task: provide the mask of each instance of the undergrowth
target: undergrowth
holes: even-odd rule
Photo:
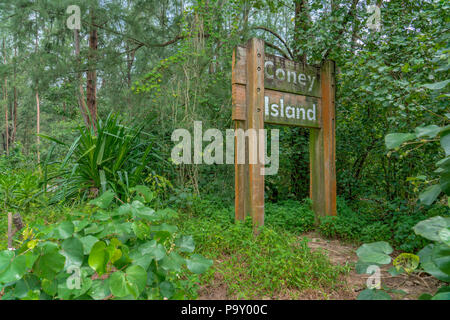
[[[306,231],[313,225],[305,206],[298,207],[294,212],[285,207],[277,208],[277,204],[267,207],[267,222],[266,227],[261,228],[259,235],[254,237],[250,219],[237,223],[233,223],[233,210],[207,201],[198,201],[193,212],[184,213],[178,221],[178,225],[182,231],[193,235],[199,252],[206,257],[216,261],[212,269],[203,278],[203,285],[214,285],[214,280],[219,274],[228,289],[228,295],[241,299],[269,298],[279,294],[289,294],[293,299],[292,292],[308,289],[324,290],[335,287],[339,282],[339,277],[347,271],[347,267],[335,266],[330,263],[327,257],[320,253],[311,251],[307,244],[307,238],[300,239],[293,233],[288,230],[280,228],[283,217],[287,218],[289,228],[293,231],[299,228]],[[296,213],[302,217],[297,219]],[[301,215],[302,211],[307,214]]]

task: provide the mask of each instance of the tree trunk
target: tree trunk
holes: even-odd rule
[[[4,83],[4,94],[5,114],[5,141],[6,139],[5,145],[5,149],[6,155],[9,155],[9,127],[8,114],[7,85],[7,77],[5,74]],[[4,61],[5,66],[6,64],[6,56],[5,43],[5,39],[3,39],[3,47]]]
[[[300,52],[300,48],[303,48],[300,44],[301,40],[300,35],[305,33],[308,28],[308,23],[309,17],[306,6],[305,0],[294,0],[295,10],[295,15],[294,22],[295,20],[294,45],[294,59],[306,65],[306,52]]]
[[[91,123],[96,133],[97,106],[96,95],[97,78],[96,75],[95,61],[97,52],[98,39],[97,34],[97,29],[95,26],[95,17],[93,9],[91,9],[91,28],[89,38],[89,49],[88,60],[87,83],[87,105],[90,113]]]
[[[11,138],[12,144],[14,144],[16,140],[17,130],[17,123],[18,103],[17,95],[16,80],[16,66],[14,62],[14,71],[13,78],[14,82],[13,93],[14,97],[13,108],[13,125],[12,140]],[[16,47],[14,50],[14,55],[15,57],[17,56]]]
[[[77,58],[79,72],[78,75],[78,98],[80,111],[81,113],[86,126],[90,127],[91,122],[90,121],[88,114],[84,97],[84,90],[82,84],[82,71],[80,70],[81,66],[80,53],[80,47],[79,30],[75,29],[74,30],[75,54]]]
[[[36,130],[37,136],[36,134],[37,140],[36,139],[37,145],[37,156],[38,164],[40,164],[40,136],[39,138],[40,130],[40,110],[39,91],[38,93],[39,87],[39,83],[40,82],[36,81],[36,90],[35,94],[36,100],[36,123],[37,125]],[[38,33],[37,16],[36,18],[36,32],[35,45],[35,49],[36,55],[38,52]]]
[[[37,116],[37,127],[36,131],[37,135],[37,155],[38,163],[40,163],[40,135],[39,137],[40,131],[40,105],[38,89],[36,89],[36,104],[37,110],[36,108]]]

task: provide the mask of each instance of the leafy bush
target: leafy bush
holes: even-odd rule
[[[144,168],[145,170],[153,144],[141,142],[140,137],[142,130],[138,127],[129,128],[121,124],[117,115],[110,114],[104,121],[98,120],[96,133],[93,128],[78,127],[79,135],[70,147],[63,142],[49,137],[44,137],[69,148],[67,154],[56,172],[49,177],[57,191],[52,200],[56,202],[70,198],[80,194],[82,198],[93,197],[109,189],[113,189],[121,199],[127,200],[129,196],[129,189],[144,181]],[[69,162],[72,158],[73,166],[69,169]]]
[[[247,217],[246,221],[234,223],[234,213],[233,208],[220,208],[220,204],[206,206],[207,201],[203,200],[197,207],[198,211],[189,216],[187,212],[178,220],[178,224],[185,233],[192,234],[198,246],[199,252],[205,256],[218,261],[210,271],[202,278],[209,283],[214,283],[214,273],[219,276],[228,288],[228,293],[242,299],[252,299],[264,297],[270,297],[278,293],[284,293],[295,298],[295,290],[313,289],[321,291],[337,284],[341,275],[348,271],[348,267],[334,266],[323,253],[311,251],[307,244],[307,238],[299,239],[298,235],[289,232],[280,228],[274,228],[268,223],[261,229],[258,237],[254,236],[251,219]],[[200,205],[206,209],[206,213],[199,210]],[[289,207],[286,211],[293,209]],[[218,211],[214,206],[219,207]]]
[[[282,201],[275,204],[269,203],[265,204],[265,223],[271,226],[281,227],[292,232],[306,232],[312,230],[314,227],[314,213],[311,208],[311,203],[309,199],[305,199],[302,203],[291,200]]]
[[[163,222],[177,213],[169,209],[155,211],[142,203],[149,191],[142,187],[132,203],[124,203],[118,207],[111,206],[115,195],[111,190],[90,202],[94,208],[80,212],[73,212],[67,220],[51,226],[34,225],[25,229],[22,233],[21,246],[15,251],[0,251],[0,290],[3,294],[2,299],[91,299],[99,300],[110,299],[179,299],[195,297],[194,284],[197,280],[197,274],[203,273],[212,265],[212,261],[194,253],[195,245],[192,237],[179,234],[177,227]]]
[[[415,272],[423,271],[446,283],[450,283],[450,217],[445,218],[438,216],[422,221],[416,224],[413,229],[416,234],[434,242],[427,245],[415,255],[410,253],[402,253],[393,260],[393,267],[388,271],[394,276],[404,272],[411,274]],[[381,241],[362,245],[356,252],[359,258],[356,268],[358,273],[371,273],[368,266],[378,266],[389,264],[392,260],[390,255],[393,251],[392,247],[386,242]],[[370,287],[360,293],[358,299],[368,300],[387,299],[391,298],[387,292],[389,288],[380,289],[382,285],[378,284],[378,289],[377,286]],[[430,300],[450,300],[450,288],[448,284],[441,287],[434,296],[427,294],[423,294],[419,299]]]
[[[335,217],[327,216],[318,218],[320,223],[316,229],[324,236],[330,238],[338,238],[349,241],[364,242],[387,241],[391,243],[399,250],[411,252],[418,250],[428,243],[429,241],[417,235],[413,232],[412,227],[420,221],[438,215],[449,216],[450,214],[448,207],[438,204],[425,208],[421,206],[417,206],[413,207],[402,205],[403,202],[396,202],[386,203],[381,206],[360,206],[360,210],[356,211],[352,210],[342,198],[338,198],[338,215]]]

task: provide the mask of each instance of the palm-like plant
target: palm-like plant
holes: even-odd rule
[[[96,196],[107,189],[111,188],[122,198],[128,198],[130,188],[142,181],[142,172],[145,168],[153,145],[148,142],[142,142],[140,137],[143,133],[141,127],[127,127],[121,124],[117,115],[111,114],[103,121],[98,119],[95,133],[94,128],[79,127],[79,135],[69,147],[68,151],[59,168],[53,175],[49,176],[48,180],[53,181],[53,187],[56,191],[53,200],[57,202],[67,199],[71,199],[78,195],[83,198]],[[44,136],[57,143],[65,145],[63,142]]]

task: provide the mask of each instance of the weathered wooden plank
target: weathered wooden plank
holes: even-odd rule
[[[335,156],[335,76],[335,65],[333,61],[325,61],[321,70],[321,86],[323,110],[323,131],[324,161],[325,213],[327,215],[336,215],[336,179]]]
[[[325,206],[324,181],[323,140],[323,129],[316,129],[314,128],[310,130],[310,142],[309,146],[310,160],[310,197],[312,201],[312,208],[315,213],[316,223],[318,222],[318,217],[325,215]]]
[[[244,121],[247,119],[246,104],[246,89],[245,85],[239,84],[232,84],[232,120],[240,120]]]
[[[265,88],[264,111],[264,122],[268,123],[286,125],[299,126],[317,128],[321,127],[321,99],[314,97],[299,95],[266,89]]]
[[[320,82],[320,73],[318,68],[311,66],[305,65],[274,55],[266,54],[265,61],[265,78],[264,80],[265,88],[280,91],[317,97],[321,97]]]
[[[247,119],[248,129],[254,129],[258,131],[264,128],[264,44],[264,40],[253,38],[247,43],[247,83],[246,87],[247,91]],[[264,141],[257,141],[261,139],[249,139],[248,145],[249,149],[249,186],[250,210],[256,233],[258,226],[264,225],[264,174],[263,176],[264,165],[258,156],[258,150],[265,150]],[[251,159],[257,159],[256,163]]]
[[[317,128],[321,127],[321,99],[313,97],[298,95],[265,89],[264,106],[264,122],[266,123]],[[233,84],[232,105],[233,105],[232,114],[232,120],[246,120],[247,116],[246,111],[246,87],[239,84]]]
[[[321,72],[322,112],[322,128],[318,129],[312,129],[310,132],[310,194],[313,204],[313,210],[316,215],[316,221],[319,216],[332,215],[336,215],[336,185],[335,152],[335,107],[334,102],[335,98],[334,75],[334,62],[330,61],[326,61],[323,66]]]
[[[246,85],[247,81],[246,70],[247,72],[246,61],[247,51],[246,47],[241,46],[237,46],[233,51],[232,66],[232,84],[239,84]]]
[[[265,54],[264,73],[264,87],[268,89],[316,97],[321,97],[320,74],[320,69],[315,67],[301,64],[275,55]],[[233,57],[233,62],[232,83],[243,84],[244,86],[247,82],[246,65],[247,53],[245,47],[239,46],[234,50]]]
[[[248,212],[248,163],[246,160],[244,164],[238,162],[238,150],[244,148],[246,154],[248,150],[245,145],[245,140],[243,145],[241,145],[242,141],[239,140],[235,134],[235,199],[235,219],[240,221],[244,220]],[[235,129],[236,131],[240,129],[246,130],[244,121],[235,121]]]

